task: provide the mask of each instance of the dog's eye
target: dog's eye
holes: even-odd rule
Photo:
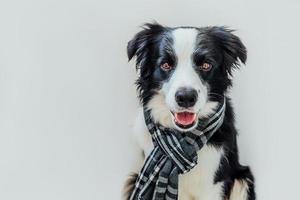
[[[172,66],[168,63],[164,63],[160,66],[161,68],[161,69],[165,70],[163,71],[168,71],[172,69]]]
[[[200,65],[200,69],[203,71],[207,71],[206,72],[211,70],[212,66],[211,64],[207,63],[202,63],[204,64]]]

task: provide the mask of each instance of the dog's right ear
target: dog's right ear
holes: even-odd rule
[[[135,55],[136,57],[136,66],[142,66],[146,63],[147,59],[151,58],[150,52],[153,47],[153,45],[156,41],[156,36],[163,31],[164,31],[165,28],[161,25],[157,23],[148,23],[141,27],[144,29],[135,35],[133,39],[128,42],[127,49],[128,60],[130,61]]]

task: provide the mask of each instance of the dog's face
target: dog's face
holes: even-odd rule
[[[128,44],[127,48],[129,60],[136,55],[136,64],[139,71],[139,77],[137,81],[138,88],[143,105],[151,109],[154,120],[167,127],[172,127],[182,131],[187,131],[191,130],[197,126],[198,120],[212,112],[217,104],[210,99],[211,94],[218,95],[223,95],[231,84],[230,76],[233,68],[238,66],[239,60],[245,64],[246,58],[246,50],[239,38],[231,33],[231,31],[223,27],[207,27],[203,28],[187,27],[182,27],[174,28],[164,27],[158,24],[146,24],[143,30],[135,35],[135,36]]]

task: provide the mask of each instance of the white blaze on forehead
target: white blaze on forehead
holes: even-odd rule
[[[198,31],[196,29],[192,28],[178,28],[180,29],[176,29],[172,32],[173,36],[173,42],[174,40],[173,47],[174,49],[178,60],[179,62],[184,60],[188,60],[192,57],[191,56],[195,50],[197,35],[198,35]]]
[[[172,86],[175,87],[188,87],[199,86],[199,82],[200,80],[198,75],[193,67],[193,60],[192,56],[195,50],[198,31],[196,29],[190,28],[178,28],[180,29],[175,29],[173,32],[173,42],[174,40],[173,47],[177,60],[176,67],[174,72],[171,78]],[[196,89],[200,89],[199,87],[197,88],[193,88]]]

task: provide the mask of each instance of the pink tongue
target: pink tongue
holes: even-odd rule
[[[175,113],[175,116],[176,122],[182,125],[188,125],[192,124],[195,120],[196,118],[196,114],[194,113],[184,112],[180,112],[182,113]]]

